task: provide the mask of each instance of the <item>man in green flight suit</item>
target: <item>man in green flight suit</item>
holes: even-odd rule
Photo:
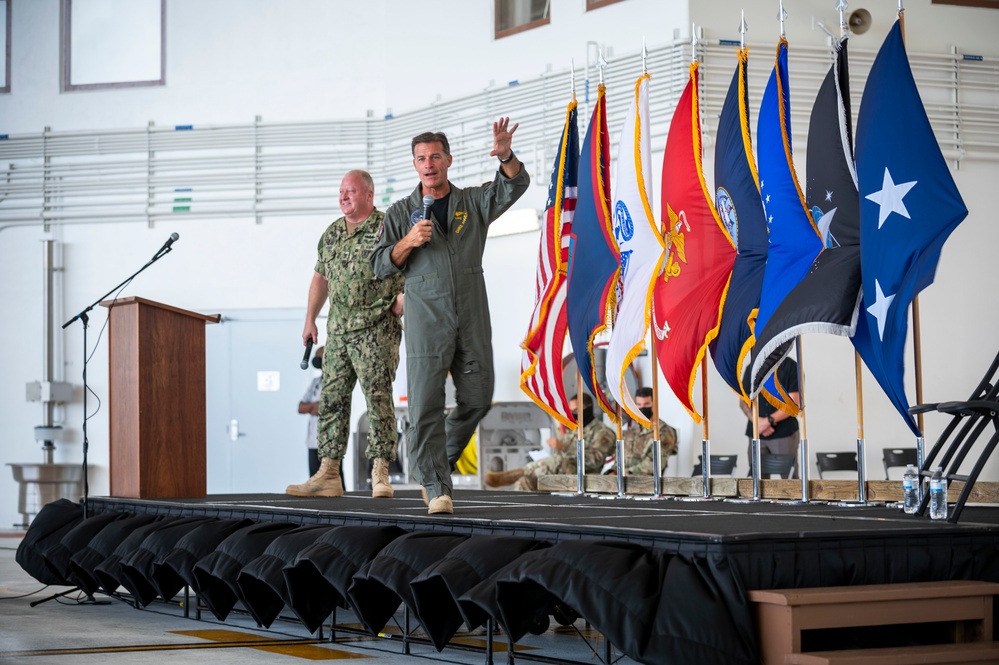
[[[371,482],[373,497],[392,497],[394,493],[389,481],[388,466],[396,457],[397,435],[392,393],[392,386],[399,360],[403,281],[400,275],[383,279],[375,278],[368,257],[382,235],[384,215],[373,206],[374,183],[366,171],[354,170],[346,174],[341,182],[339,200],[344,216],[331,224],[321,237],[318,247],[319,254],[309,292],[303,343],[319,341],[316,319],[325,301],[329,303],[317,436],[320,470],[305,483],[287,486],[286,493],[293,495],[335,497],[344,494],[339,466],[347,447],[350,428],[351,397],[355,383],[359,382],[365,396],[371,431],[366,457],[373,460]]]
[[[538,491],[538,476],[554,474],[576,475],[577,471],[576,443],[578,436],[575,430],[569,430],[560,437],[551,437],[547,442],[552,451],[549,456],[529,463],[523,467],[504,471],[487,473],[484,480],[488,486],[497,487],[513,484],[515,490],[526,491]],[[582,414],[584,447],[584,468],[586,473],[599,473],[607,457],[613,454],[616,442],[616,436],[614,431],[595,418],[592,399],[588,393],[584,393]],[[569,403],[570,412],[577,413],[577,401],[574,397]]]
[[[420,183],[409,197],[393,204],[386,213],[384,234],[370,259],[376,275],[382,279],[401,273],[405,276],[406,306],[406,343],[411,466],[412,477],[425,489],[430,514],[453,513],[451,470],[481,419],[490,409],[494,384],[490,318],[481,261],[489,225],[516,202],[529,186],[530,177],[510,147],[517,126],[504,117],[493,123],[493,149],[489,154],[501,162],[495,179],[481,186],[460,188],[448,181],[447,172],[453,162],[447,137],[442,133],[427,132],[414,137],[411,147]],[[445,381],[449,371],[455,384],[457,405],[445,419]],[[424,212],[425,198],[432,199],[427,216]]]

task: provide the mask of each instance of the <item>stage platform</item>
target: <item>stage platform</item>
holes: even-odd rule
[[[336,605],[350,604],[370,631],[377,632],[401,604],[410,609],[440,649],[463,622],[471,629],[492,620],[512,642],[532,631],[539,620],[566,606],[585,619],[621,651],[639,662],[757,662],[756,635],[747,590],[896,583],[964,579],[999,582],[999,506],[968,506],[959,525],[905,514],[895,507],[734,501],[711,501],[456,490],[454,515],[429,517],[418,491],[398,491],[394,499],[374,499],[360,492],[337,498],[304,498],[281,495],[216,495],[195,499],[132,499],[92,496],[88,503],[90,519],[149,520],[175,525],[214,522],[276,529],[267,544],[253,544],[246,555],[236,554],[229,535],[201,566],[203,592],[209,591],[208,575],[217,575],[254,614],[254,578],[276,587],[268,602],[279,610],[287,603],[312,631]],[[165,545],[150,544],[132,535],[133,545],[169,562]],[[266,580],[259,557],[278,570],[278,581]],[[114,549],[121,563],[138,556],[123,550],[124,535]],[[377,534],[378,544],[367,544],[364,555],[356,551],[368,534]],[[219,570],[219,550],[239,564]],[[316,594],[330,597],[312,608]]]

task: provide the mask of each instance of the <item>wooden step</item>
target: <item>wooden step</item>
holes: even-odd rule
[[[899,647],[799,653],[788,654],[783,662],[792,665],[918,665],[972,663],[999,663],[999,642],[973,642],[969,643]]]
[[[925,649],[927,654],[963,647],[967,643],[992,644],[992,622],[993,596],[999,594],[999,584],[966,580],[765,590],[750,590],[748,596],[753,605],[757,625],[761,659],[766,665],[802,661],[789,659],[820,653],[827,657],[835,654],[836,662],[855,662],[844,660],[846,654],[857,654],[858,662],[880,663],[886,652],[881,649],[854,650],[839,652],[802,652],[803,632],[833,628],[846,629],[867,626],[912,625],[928,623],[954,622],[954,644]],[[989,658],[966,661],[930,660],[906,662],[988,662]],[[873,661],[862,660],[867,652],[879,652]]]

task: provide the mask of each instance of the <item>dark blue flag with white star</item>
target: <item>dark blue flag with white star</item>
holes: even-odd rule
[[[916,295],[933,281],[941,250],[948,236],[967,215],[967,210],[940,150],[914,82],[904,46],[900,23],[896,22],[880,50],[869,75],[858,115],[856,152],[860,197],[861,264],[863,295],[854,344],[865,363],[915,435],[921,435],[909,411],[904,382],[904,350],[908,326],[908,307]]]

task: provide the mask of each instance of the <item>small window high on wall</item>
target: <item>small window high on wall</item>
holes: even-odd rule
[[[62,47],[61,58],[63,91],[74,91],[128,87],[165,85],[165,0],[62,0]]]
[[[500,38],[550,23],[549,10],[550,0],[495,0],[495,37]]]
[[[0,0],[0,54],[3,58],[3,64],[0,68],[0,93],[10,92],[11,88],[11,0]]]

